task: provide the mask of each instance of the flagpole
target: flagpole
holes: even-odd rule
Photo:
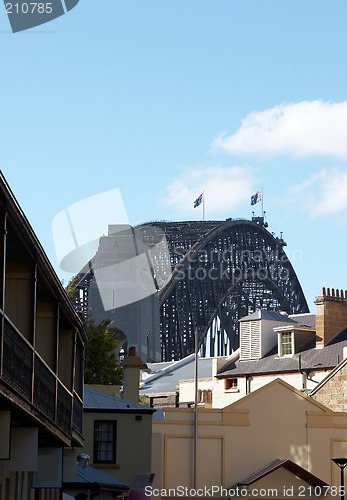
[[[203,218],[203,222],[205,219],[205,195],[203,192],[203,201],[202,206]]]
[[[262,217],[264,217],[264,211],[263,196],[263,188],[261,188],[261,193],[262,193],[261,197],[262,203]]]

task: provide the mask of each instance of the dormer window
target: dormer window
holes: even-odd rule
[[[292,332],[280,332],[279,335],[279,356],[292,356],[294,353],[293,337]]]

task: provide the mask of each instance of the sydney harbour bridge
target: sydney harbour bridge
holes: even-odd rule
[[[194,352],[196,337],[203,356],[218,355],[228,355],[239,346],[238,320],[259,309],[274,311],[283,311],[289,314],[307,313],[309,309],[297,276],[284,250],[286,244],[282,237],[277,237],[268,231],[263,217],[253,217],[252,220],[240,219],[228,219],[224,221],[156,222],[141,225],[137,228],[152,260],[151,266],[159,300],[160,314],[160,333],[161,359],[165,361],[178,360]],[[88,285],[92,280],[90,265],[82,275],[79,281],[80,288],[84,288],[84,295],[88,296]],[[155,247],[156,252],[151,254],[150,249]]]

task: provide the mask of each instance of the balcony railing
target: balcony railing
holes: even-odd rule
[[[57,423],[60,428],[67,434],[71,433],[71,428],[72,420],[71,422],[72,412],[72,397],[64,387],[59,383],[58,386],[57,414]]]
[[[6,317],[4,321],[3,340],[2,371],[2,380],[10,387],[31,404],[52,422],[56,424],[66,435],[71,436],[72,432],[72,421],[75,429],[82,431],[82,405],[77,397],[73,398],[72,394],[64,387],[59,379],[47,365],[29,343]]]
[[[73,406],[73,425],[74,429],[78,431],[80,433],[82,433],[83,408],[83,404],[75,394]]]
[[[56,377],[46,366],[37,355],[35,355],[34,374],[34,405],[47,417],[54,422],[55,418],[56,382]]]
[[[26,399],[30,401],[32,394],[32,389],[33,352],[32,349],[24,339],[12,328],[10,324],[5,321],[3,340],[3,368],[2,375],[4,381]]]

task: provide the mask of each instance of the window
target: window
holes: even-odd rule
[[[116,434],[117,426],[116,428],[117,421],[100,421],[94,421],[94,442],[93,459],[94,463],[116,463]]]
[[[280,356],[290,355],[294,354],[293,353],[292,332],[282,332],[280,335]]]
[[[225,390],[236,389],[238,388],[238,379],[236,378],[228,378],[226,379],[225,380]]]

